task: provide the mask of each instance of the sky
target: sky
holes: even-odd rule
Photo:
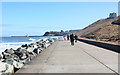
[[[21,35],[19,36],[26,35],[42,35],[47,31],[57,31],[64,30],[64,31],[68,30],[81,29],[87,26],[100,19],[103,19],[108,17],[110,12],[118,12],[118,3],[116,2],[3,2],[2,5],[2,35],[5,36],[11,36],[15,35],[16,36]]]

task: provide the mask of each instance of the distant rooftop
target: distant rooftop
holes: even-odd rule
[[[109,14],[109,18],[116,18],[117,17],[117,13],[113,13],[115,12]]]

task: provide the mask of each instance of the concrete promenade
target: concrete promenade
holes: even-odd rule
[[[82,42],[78,42],[73,46],[71,46],[69,41],[60,41],[53,43],[53,44],[45,50],[36,57],[33,59],[27,64],[24,67],[17,71],[17,73],[113,73],[118,72],[118,53],[116,53],[112,51],[105,49],[101,48],[91,45]]]

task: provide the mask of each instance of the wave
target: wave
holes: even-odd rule
[[[36,39],[31,38],[27,39],[31,41],[23,42],[8,42],[0,43],[0,52],[2,52],[6,50],[6,49],[10,49],[11,48],[16,49],[22,45],[24,44],[28,44],[32,43],[36,41]]]
[[[32,38],[28,39],[31,41],[35,41],[36,40]]]
[[[6,49],[10,49],[11,48],[16,49],[22,45],[25,44],[29,44],[31,42],[11,42],[13,43],[10,42],[8,43],[0,43],[0,52],[2,52],[6,50]]]

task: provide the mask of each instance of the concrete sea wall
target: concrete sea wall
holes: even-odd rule
[[[104,48],[109,50],[113,50],[112,51],[120,53],[120,45],[117,45],[105,43],[101,42],[88,40],[82,39],[78,39],[79,41],[93,45]]]

